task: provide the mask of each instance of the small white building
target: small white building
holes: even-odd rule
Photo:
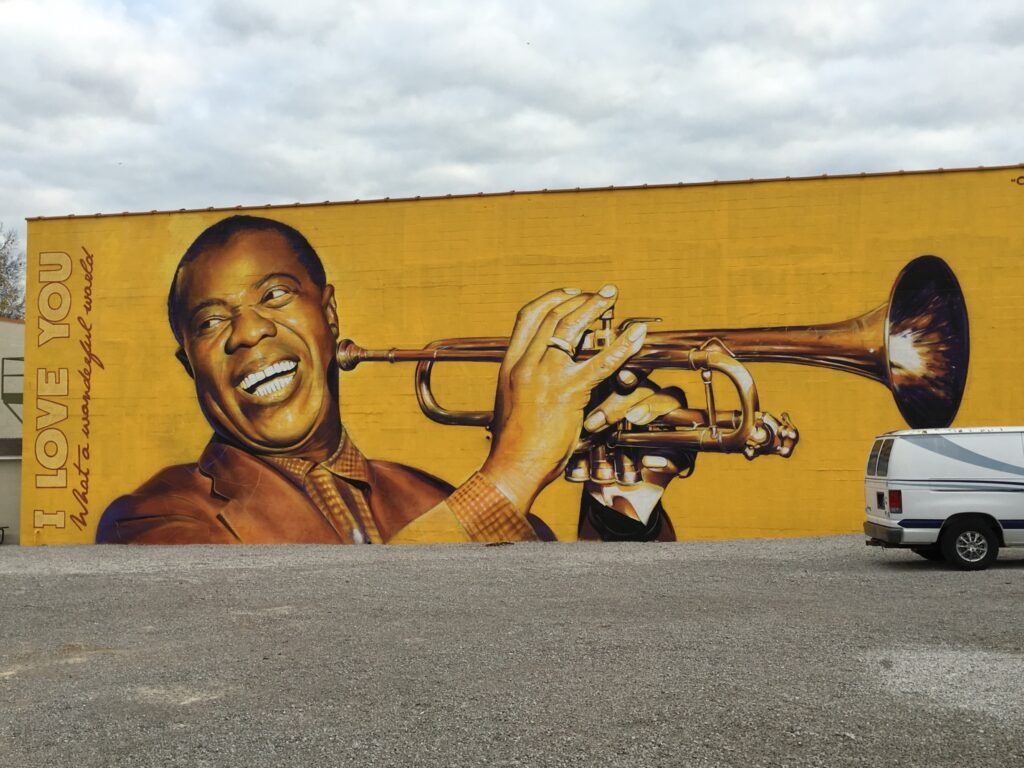
[[[20,482],[22,445],[24,346],[25,322],[21,320],[0,317],[0,526],[6,526],[6,530],[0,531],[4,536],[4,544],[18,543],[19,539]]]

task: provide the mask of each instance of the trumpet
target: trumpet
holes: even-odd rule
[[[567,480],[628,484],[640,482],[640,453],[654,451],[740,453],[748,459],[767,454],[790,457],[800,435],[784,411],[779,419],[761,409],[755,382],[745,363],[785,363],[822,367],[866,377],[888,387],[903,418],[911,428],[944,427],[953,422],[963,396],[969,361],[969,330],[966,303],[954,272],[940,257],[926,255],[913,259],[900,271],[884,304],[847,321],[817,325],[648,332],[643,347],[623,367],[645,374],[652,369],[698,370],[703,384],[705,408],[679,408],[641,429],[624,422],[599,434],[582,436],[565,471]],[[438,340],[418,349],[364,349],[348,339],[339,342],[336,358],[340,369],[347,372],[363,362],[416,362],[415,389],[422,412],[440,424],[490,427],[493,411],[452,411],[440,406],[430,386],[433,367],[437,362],[502,362],[510,341],[503,337],[465,337]],[[601,317],[600,327],[586,331],[574,356],[579,361],[593,356],[617,334],[637,322],[660,322],[660,318],[627,318],[614,329],[611,311]],[[716,407],[715,377],[728,379],[738,395],[740,408],[724,410]]]

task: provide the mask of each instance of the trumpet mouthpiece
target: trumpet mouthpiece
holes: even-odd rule
[[[366,351],[350,339],[344,339],[338,343],[335,357],[339,368],[344,371],[349,371],[354,369],[363,358],[363,353]]]

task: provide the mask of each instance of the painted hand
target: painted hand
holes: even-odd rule
[[[684,451],[658,450],[644,449],[640,456],[641,482],[634,485],[610,484],[586,482],[586,491],[603,505],[627,516],[646,524],[669,482],[692,466],[694,454]],[[686,396],[679,387],[660,388],[648,379],[623,371],[618,378],[618,389],[588,413],[583,427],[590,432],[601,432],[624,421],[637,426],[643,426],[677,409],[686,407]]]
[[[519,312],[499,374],[495,402],[491,452],[480,471],[503,491],[523,513],[528,511],[538,493],[562,472],[581,434],[584,412],[592,390],[614,374],[644,344],[646,325],[633,326],[588,360],[576,362],[572,355],[586,330],[615,303],[617,290],[609,284],[593,294],[567,289],[549,292],[528,304]]]

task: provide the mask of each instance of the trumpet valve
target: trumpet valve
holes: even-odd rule
[[[616,473],[614,463],[608,457],[608,449],[603,445],[599,445],[594,447],[591,451],[589,459],[590,473],[590,480],[600,484],[610,484],[616,481]]]
[[[634,451],[624,448],[619,448],[613,452],[613,457],[616,482],[623,485],[635,485],[640,483],[642,479],[640,469],[637,465],[636,456]]]
[[[580,348],[589,349],[598,349],[606,346],[614,339],[614,332],[612,327],[612,323],[614,315],[613,309],[609,309],[602,314],[600,318],[600,328],[595,330],[588,331],[584,336],[584,341]]]
[[[662,322],[662,318],[658,317],[631,317],[622,321],[617,328],[617,333],[620,334],[624,333],[630,327],[640,323],[649,324]]]
[[[571,482],[580,483],[586,482],[590,480],[590,469],[589,458],[586,453],[576,453],[570,459],[567,465],[564,473],[565,479]]]

